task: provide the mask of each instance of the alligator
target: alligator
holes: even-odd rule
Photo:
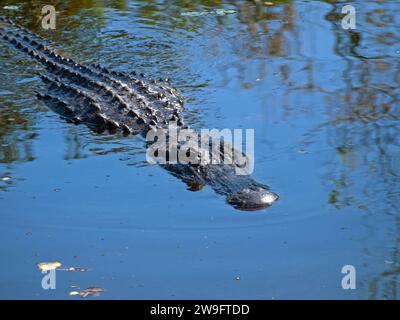
[[[0,38],[31,57],[44,66],[45,72],[39,73],[47,91],[38,93],[36,97],[68,123],[85,125],[96,134],[104,134],[140,135],[144,137],[150,132],[173,126],[178,132],[189,128],[184,123],[182,116],[184,109],[184,99],[181,93],[172,86],[169,79],[154,80],[142,73],[114,71],[99,64],[84,64],[62,56],[48,46],[47,40],[8,18],[0,17]],[[200,190],[208,184],[216,193],[226,197],[226,201],[235,208],[241,210],[258,210],[271,206],[279,197],[269,187],[254,180],[250,175],[237,175],[239,165],[233,161],[215,164],[209,161],[178,163],[167,163],[160,165],[171,174],[186,183],[192,191]],[[229,157],[224,150],[231,148],[229,144],[222,144],[223,148],[217,149],[200,147],[191,149],[190,152],[197,153],[199,157],[206,152],[209,159],[217,156]],[[240,152],[233,149],[233,154]]]

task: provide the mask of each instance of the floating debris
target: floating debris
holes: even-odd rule
[[[211,11],[210,14],[221,15],[235,14],[236,12],[236,10],[230,9],[226,10],[222,9],[216,9],[218,10]]]
[[[0,178],[0,180],[6,182],[11,180],[11,177],[7,176],[4,176]]]
[[[71,296],[74,296],[78,295],[84,298],[90,296],[97,296],[106,291],[102,288],[98,287],[89,287],[84,290],[80,291],[72,291],[68,294]]]
[[[37,267],[42,271],[47,271],[51,270],[58,269],[58,271],[62,271],[79,272],[85,272],[89,271],[89,269],[81,267],[76,267],[72,266],[68,267],[60,268],[62,264],[63,263],[56,261],[58,262],[42,262],[37,264]]]
[[[62,265],[61,262],[40,262],[42,263],[38,263],[37,266],[41,271],[45,271],[54,270],[58,268]]]
[[[309,152],[307,150],[303,149],[299,149],[298,152],[298,153],[303,154],[308,154]]]
[[[65,267],[67,268],[60,269],[58,270],[65,271],[81,272],[87,272],[88,270],[87,268],[77,267]]]
[[[217,15],[222,16],[235,13],[238,11],[231,9],[214,9],[216,10],[201,11],[197,11],[181,12],[181,16],[197,17],[201,16],[210,15]]]
[[[15,5],[7,5],[9,6],[4,6],[3,9],[8,10],[19,10],[19,7]]]

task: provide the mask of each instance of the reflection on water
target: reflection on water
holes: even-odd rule
[[[100,62],[115,69],[130,70],[138,68],[149,74],[172,77],[174,84],[182,90],[187,100],[186,121],[195,127],[254,127],[259,134],[256,142],[259,152],[256,160],[261,178],[279,182],[289,175],[283,165],[292,165],[296,177],[302,181],[309,180],[319,198],[311,216],[361,213],[360,240],[362,260],[369,270],[361,282],[368,292],[363,298],[398,298],[400,228],[399,203],[400,154],[399,127],[400,49],[399,28],[400,6],[397,1],[352,1],[357,11],[357,30],[344,30],[341,26],[341,3],[337,1],[274,1],[273,5],[258,1],[72,1],[55,1],[58,12],[58,29],[48,34],[39,28],[41,1],[18,2],[19,10],[5,13],[15,15],[20,23],[54,41],[60,52],[87,62]],[[52,151],[51,147],[35,147],[36,143],[61,130],[63,137],[63,156],[59,161],[80,161],[98,155],[111,156],[133,167],[145,166],[142,142],[134,137],[128,139],[117,136],[97,136],[80,127],[69,127],[34,100],[34,92],[40,83],[35,74],[38,67],[0,42],[1,57],[0,102],[0,176],[11,178],[0,181],[0,191],[23,188],[24,181],[18,181],[20,164],[34,162]],[[288,179],[282,187],[282,212],[300,212],[297,216],[308,213],[308,204],[315,200],[306,192],[301,198],[307,203],[294,203],[296,179]],[[179,12],[211,10],[215,8],[233,9],[237,13],[228,15],[182,16]],[[213,204],[202,203],[202,211],[214,210]],[[379,258],[384,266],[376,266],[375,256]],[[280,168],[275,174],[268,171],[270,167]],[[17,1],[4,1],[4,5],[13,4]]]
[[[338,187],[332,190],[331,195],[335,195],[331,202],[336,205],[360,205],[360,200],[367,211],[366,222],[371,229],[377,229],[373,218],[377,213],[390,215],[392,220],[392,229],[388,234],[393,239],[392,258],[388,267],[393,271],[386,271],[369,283],[370,298],[398,299],[398,258],[400,234],[398,199],[399,175],[400,171],[399,162],[400,146],[398,138],[400,132],[397,123],[399,119],[399,91],[400,71],[398,67],[399,52],[392,46],[399,43],[399,39],[395,37],[399,30],[398,14],[399,4],[388,3],[384,10],[379,4],[362,7],[358,15],[365,18],[358,22],[362,31],[347,33],[340,28],[340,22],[330,19],[339,9],[339,5],[332,5],[332,9],[326,18],[332,22],[336,38],[335,53],[345,61],[345,67],[342,72],[344,85],[343,89],[335,92],[336,99],[331,98],[330,107],[337,112],[330,118],[326,128],[330,146],[336,149],[340,164],[331,169],[328,176]]]

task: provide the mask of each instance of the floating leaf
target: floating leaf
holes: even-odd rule
[[[3,9],[8,10],[18,10],[19,8],[18,6],[14,5],[10,5],[8,6],[4,6]]]
[[[104,288],[97,287],[89,287],[84,290],[78,292],[74,290],[72,295],[76,295],[78,294],[82,297],[95,296],[97,296],[106,290],[102,289]],[[71,296],[71,291],[70,294]]]
[[[102,288],[98,287],[88,287],[88,288],[84,290],[89,291],[94,293],[98,293],[106,291]]]
[[[40,262],[42,263],[38,263],[37,266],[41,271],[45,271],[54,270],[58,268],[62,265],[61,262]]]

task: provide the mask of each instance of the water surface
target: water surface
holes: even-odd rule
[[[42,68],[0,40],[0,298],[47,299],[81,299],[67,295],[71,285],[104,287],[107,291],[96,299],[192,298],[247,299],[337,298],[342,299],[397,299],[399,286],[400,200],[399,92],[400,78],[399,1],[277,1],[272,3],[257,1],[70,1],[57,2],[57,30],[47,31],[40,28],[41,1],[3,1],[1,6],[18,5],[17,10],[2,10],[2,14],[14,17],[19,23],[51,40],[60,53],[83,62],[99,62],[114,69],[126,71],[140,70],[155,77],[168,77],[186,96],[185,120],[196,128],[251,128],[255,130],[255,179],[271,186],[281,197],[280,201],[266,211],[240,212],[229,206],[208,187],[200,192],[188,192],[185,185],[160,168],[146,163],[143,143],[136,137],[95,135],[85,127],[66,124],[36,99],[35,92],[43,86],[37,74]],[[90,273],[57,272],[57,290],[42,290],[41,275],[35,264],[42,261],[60,261],[65,265],[88,267]],[[343,290],[341,268],[349,263],[357,269],[357,290]],[[343,4],[352,4],[357,10],[356,30],[344,30],[341,26]],[[217,14],[216,9],[229,10],[227,14]]]

